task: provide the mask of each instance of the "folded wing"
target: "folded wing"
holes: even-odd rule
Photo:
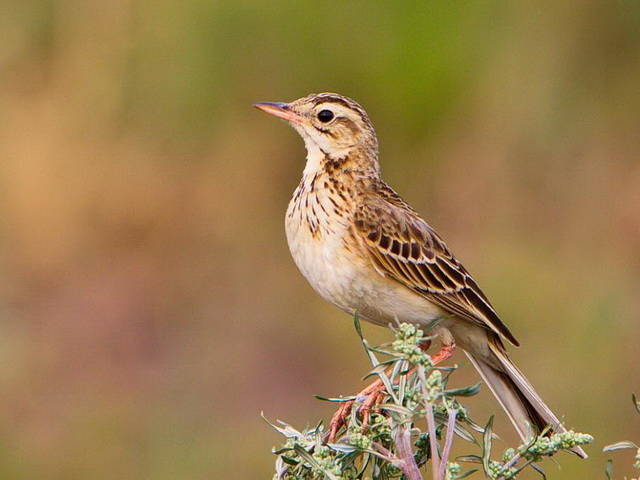
[[[386,187],[382,195],[372,195],[364,198],[357,210],[354,223],[357,235],[368,252],[374,265],[379,272],[400,282],[450,313],[494,331],[515,345],[520,344],[499,317],[486,297],[471,276],[452,254],[437,233],[391,189]]]

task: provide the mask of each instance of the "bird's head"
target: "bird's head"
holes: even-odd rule
[[[289,103],[280,103],[264,102],[255,104],[255,107],[289,122],[303,138],[309,154],[315,151],[319,151],[326,157],[335,161],[343,160],[355,152],[362,153],[377,163],[377,140],[374,128],[363,108],[353,100],[335,93],[312,94]]]

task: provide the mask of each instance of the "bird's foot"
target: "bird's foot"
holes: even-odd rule
[[[443,345],[440,351],[431,356],[431,360],[434,365],[436,365],[448,359],[452,356],[454,352],[456,347],[455,343],[448,345]]]
[[[355,403],[359,405],[358,412],[361,414],[363,431],[367,429],[369,423],[371,412],[378,405],[382,402],[385,394],[385,388],[382,381],[378,379],[356,395],[355,400],[345,401],[334,414],[329,425],[329,431],[328,442],[334,442],[340,429],[346,424],[346,419],[350,415]],[[442,346],[441,350],[431,356],[432,363],[436,365],[446,360],[452,356],[456,348],[456,344],[451,344]],[[430,346],[431,342],[429,341],[420,346],[425,352]]]
[[[334,442],[340,429],[346,424],[346,418],[351,414],[354,404],[359,404],[358,413],[361,414],[363,430],[366,430],[368,426],[371,412],[376,406],[382,402],[385,394],[385,388],[382,380],[377,380],[356,395],[355,400],[345,401],[334,414],[329,425],[329,431],[328,442]]]

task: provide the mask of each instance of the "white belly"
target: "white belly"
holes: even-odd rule
[[[351,251],[345,248],[344,240],[348,232],[348,222],[339,216],[331,217],[329,228],[323,228],[322,222],[318,225],[319,233],[314,235],[304,214],[300,214],[292,201],[287,212],[286,223],[286,234],[292,256],[299,269],[311,285],[323,298],[351,314],[357,311],[363,318],[377,324],[386,325],[395,320],[426,325],[443,314],[442,310],[406,287],[382,275],[376,270],[368,259],[352,246]],[[330,220],[321,217],[320,222]]]

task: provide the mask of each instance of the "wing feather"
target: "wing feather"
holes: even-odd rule
[[[384,195],[374,195],[366,197],[356,212],[355,220],[356,232],[378,271],[398,281],[452,314],[481,325],[496,332],[515,345],[520,344],[499,317],[490,303],[466,269],[455,258],[439,235],[390,189],[387,186]]]

